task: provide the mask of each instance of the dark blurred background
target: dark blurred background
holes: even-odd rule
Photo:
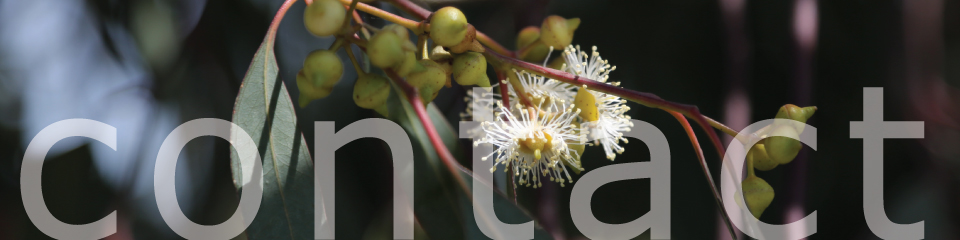
[[[582,18],[573,44],[598,47],[601,55],[618,68],[609,76],[626,88],[653,93],[672,101],[696,105],[706,114],[738,130],[753,122],[774,117],[778,108],[786,103],[820,108],[809,123],[819,129],[819,150],[804,149],[795,161],[757,175],[772,184],[777,196],[760,220],[777,224],[790,223],[816,210],[819,214],[818,231],[811,239],[877,239],[866,226],[863,214],[862,140],[849,138],[849,122],[862,120],[863,87],[883,87],[885,121],[925,121],[925,139],[884,141],[886,214],[896,223],[925,222],[926,239],[960,239],[960,57],[960,5],[956,1],[816,0],[769,1],[621,0],[425,0],[419,2],[430,9],[451,5],[461,8],[473,25],[511,49],[517,32],[525,26],[538,26],[547,14]],[[282,0],[90,0],[84,1],[0,0],[0,206],[0,239],[48,239],[32,224],[23,209],[18,180],[24,148],[40,129],[59,120],[82,117],[105,122],[118,127],[119,143],[117,152],[90,140],[61,141],[47,157],[43,172],[44,195],[48,207],[56,218],[71,224],[89,223],[116,209],[119,216],[118,232],[107,239],[179,239],[159,218],[152,190],[153,164],[159,144],[174,127],[192,119],[209,117],[229,120],[244,73]],[[338,239],[382,239],[389,230],[392,164],[380,141],[362,138],[337,150]],[[729,239],[695,155],[681,127],[668,113],[631,103],[631,116],[659,127],[671,142],[672,234],[673,239]],[[192,221],[209,225],[225,221],[238,206],[229,166],[229,145],[224,140],[207,137],[193,140],[181,154],[176,182],[181,206]],[[298,2],[290,9],[278,32],[276,50],[281,76],[294,100],[298,97],[294,78],[309,51],[327,48],[334,39],[313,37],[303,26],[304,3]],[[359,119],[377,117],[377,113],[356,107],[350,99],[355,72],[349,66],[332,95],[297,111],[298,123],[309,146],[313,146],[313,121],[335,121],[338,129]],[[626,223],[649,211],[649,180],[627,180],[603,185],[593,197],[593,214],[606,223]],[[571,188],[545,184],[545,189],[519,189],[520,203],[547,224],[564,229],[563,238],[580,239],[567,210]],[[645,144],[632,140],[614,163],[606,160],[599,149],[588,148],[582,165],[588,170],[612,164],[649,160]],[[444,89],[435,102],[454,127],[465,107],[463,86]],[[719,175],[719,160],[708,141],[701,142],[715,177]],[[385,23],[364,14],[365,20],[379,26]],[[373,3],[396,13],[390,4]],[[470,143],[463,139],[459,154]],[[700,140],[708,138],[698,130]]]

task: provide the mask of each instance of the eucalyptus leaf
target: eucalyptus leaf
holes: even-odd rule
[[[314,180],[313,163],[297,124],[294,106],[284,84],[278,76],[278,68],[269,35],[257,52],[245,76],[236,101],[232,121],[246,131],[255,142],[262,159],[263,173],[263,195],[258,214],[246,231],[248,239],[313,239],[314,229]],[[241,192],[242,185],[240,171],[240,163],[235,151],[231,151],[231,164],[235,187]]]

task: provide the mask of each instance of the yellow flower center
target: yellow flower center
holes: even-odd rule
[[[525,153],[534,155],[534,158],[537,160],[541,159],[543,150],[552,148],[552,137],[548,133],[541,131],[538,132],[543,136],[542,137],[535,134],[533,137],[524,138],[520,139],[520,151]]]

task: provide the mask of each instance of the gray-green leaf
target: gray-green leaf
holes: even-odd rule
[[[247,229],[248,239],[313,239],[314,215],[314,180],[313,163],[298,127],[293,104],[285,86],[278,76],[278,68],[271,44],[266,39],[255,55],[243,81],[235,105],[232,121],[246,131],[256,143],[262,160],[263,172],[263,196],[258,214]],[[240,192],[242,187],[239,161],[234,150],[231,154],[231,164],[235,186]]]

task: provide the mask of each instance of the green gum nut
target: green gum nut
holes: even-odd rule
[[[312,4],[308,5],[304,13],[304,24],[310,33],[317,36],[330,36],[337,33],[343,25],[345,18],[346,11],[344,7],[339,1],[333,0],[314,0]]]
[[[453,61],[452,68],[453,78],[459,84],[464,86],[477,85],[483,87],[490,87],[489,79],[486,73],[487,65],[485,58],[482,54],[475,52],[466,52],[455,57]]]
[[[539,41],[541,35],[540,28],[533,26],[529,26],[520,31],[517,37],[517,50],[520,50],[519,57],[522,60],[530,62],[540,62],[545,58],[549,51],[548,46]]]
[[[394,31],[380,31],[371,38],[367,46],[367,53],[369,56],[372,64],[380,68],[392,68],[402,63],[406,57],[403,45],[404,41],[408,41],[410,40],[401,39]]]
[[[420,60],[420,64],[425,68],[423,70],[411,73],[407,79],[408,83],[417,88],[423,101],[424,105],[425,105],[432,101],[443,87],[449,76],[440,65],[430,60]]]
[[[748,208],[753,215],[758,219],[761,215],[770,204],[774,198],[774,189],[764,180],[755,176],[748,176],[742,183],[742,187],[745,201]]]
[[[383,104],[376,108],[373,110],[385,117],[389,117],[389,109],[388,104]]]
[[[416,58],[415,52],[411,51],[406,51],[403,61],[396,69],[397,74],[402,77],[407,77],[410,73],[420,71],[424,68],[423,67]]]
[[[530,62],[542,62],[547,56],[550,51],[549,47],[541,41],[537,41],[527,48],[523,48],[519,53],[518,57],[522,60]]]
[[[747,154],[748,161],[753,161],[753,165],[755,169],[763,171],[767,171],[773,169],[780,164],[772,160],[768,155],[764,143],[757,143],[751,148]]]
[[[380,30],[386,31],[390,31],[395,33],[401,39],[409,40],[409,30],[402,26],[397,24],[390,24],[385,26]]]
[[[320,87],[331,88],[338,83],[343,73],[343,66],[340,60],[334,52],[329,50],[318,50],[310,53],[304,61],[303,72],[306,78],[312,82],[314,86]]]
[[[362,74],[355,83],[353,91],[353,99],[358,106],[368,109],[375,109],[385,104],[390,94],[390,85],[385,77],[375,74]]]
[[[779,109],[776,115],[776,119],[789,119],[804,123],[805,123],[813,116],[817,109],[817,107],[813,106],[805,107],[801,107],[791,104],[786,104]],[[797,129],[797,132],[802,133],[805,126],[806,125],[793,123],[792,125]]]
[[[580,18],[565,19],[556,15],[552,15],[545,18],[540,28],[541,32],[540,41],[548,46],[552,46],[556,49],[562,49],[571,44],[573,38],[574,32],[578,27],[580,23]]]
[[[296,79],[297,87],[299,91],[298,105],[302,108],[307,106],[310,101],[323,98],[329,95],[332,91],[332,87],[327,87],[327,88],[315,86],[312,81],[308,79],[305,75],[302,69],[298,73]]]
[[[596,102],[596,97],[585,88],[580,88],[577,93],[574,100],[574,106],[580,109],[579,116],[586,122],[593,122],[599,120],[598,108]]]
[[[535,26],[528,26],[520,31],[518,34],[516,44],[516,49],[521,49],[537,41],[540,37],[540,29]]]
[[[460,44],[467,34],[468,24],[467,20],[464,14],[457,8],[448,6],[440,9],[434,12],[430,20],[430,37],[436,44],[447,47],[451,47]]]
[[[766,151],[770,159],[780,164],[786,164],[792,161],[797,155],[802,147],[802,144],[797,139],[799,135],[793,126],[785,125],[773,125],[777,127],[771,131],[769,135],[773,137],[764,138],[764,144],[766,148]],[[773,136],[776,135],[790,136],[792,138],[777,136]]]

